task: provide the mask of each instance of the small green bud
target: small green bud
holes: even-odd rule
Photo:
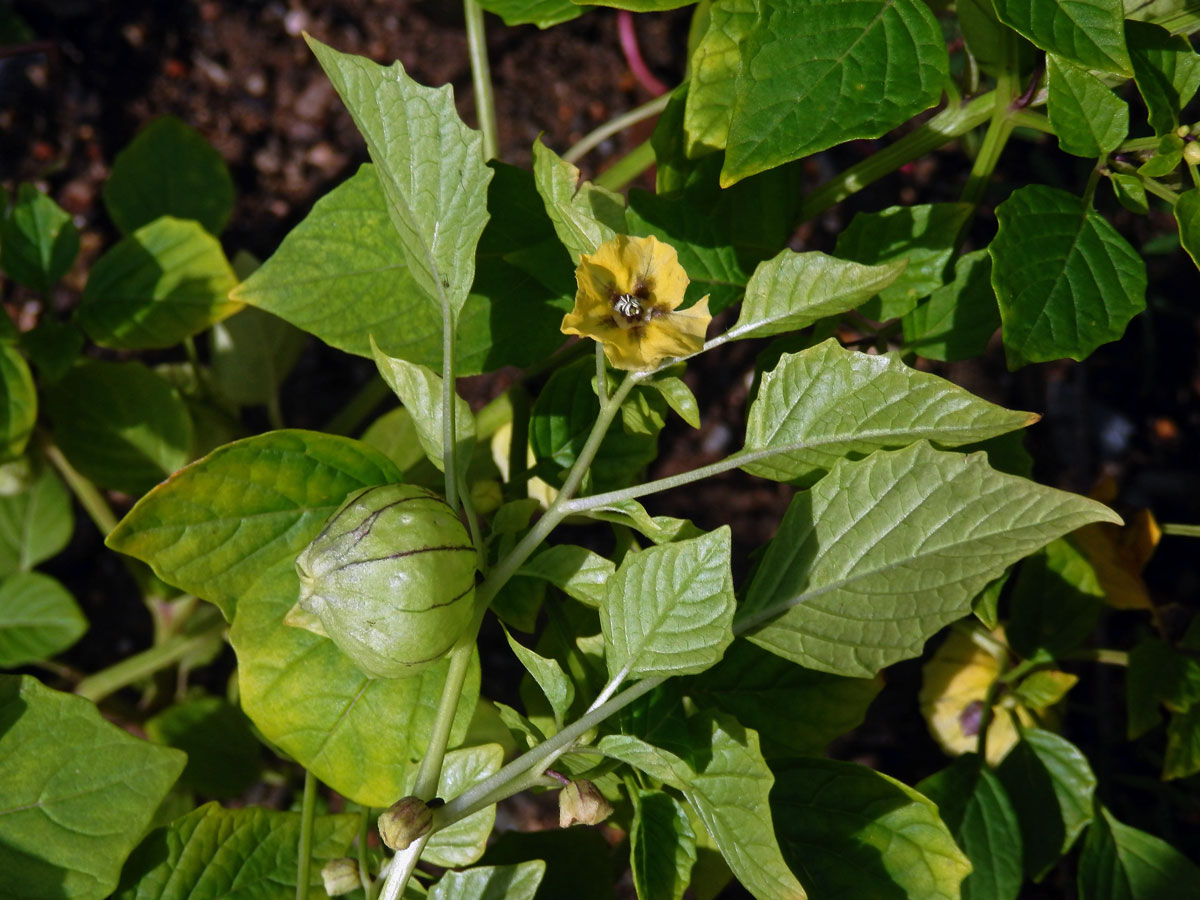
[[[1186,143],[1183,149],[1183,157],[1190,165],[1200,165],[1200,142],[1192,141]]]
[[[383,843],[396,852],[404,850],[414,841],[428,833],[432,825],[432,809],[426,802],[415,796],[407,796],[398,801],[381,814],[378,820],[378,829]]]
[[[584,779],[570,781],[559,793],[559,826],[565,828],[574,824],[597,825],[612,815],[613,809],[611,805],[592,782]]]
[[[337,858],[328,861],[322,868],[321,873],[325,891],[330,897],[346,894],[361,886],[357,861],[351,858]]]
[[[297,557],[296,567],[300,582],[299,611],[315,616],[327,636],[367,675],[388,678],[411,676],[446,655],[472,619],[476,556],[470,537],[452,509],[432,492],[413,485],[392,484],[368,488],[354,493],[330,518],[321,532]],[[292,624],[303,624],[298,613],[287,620]]]

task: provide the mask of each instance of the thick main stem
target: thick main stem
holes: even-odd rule
[[[482,134],[485,159],[498,158],[498,132],[490,70],[487,52],[485,24],[482,9],[475,0],[464,0],[464,13],[478,125]]]

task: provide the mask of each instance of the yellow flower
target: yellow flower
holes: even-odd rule
[[[707,296],[688,309],[676,312],[689,282],[673,248],[654,237],[619,236],[599,246],[593,255],[583,254],[576,272],[578,288],[574,309],[563,318],[561,332],[589,337],[602,342],[608,361],[616,368],[634,371],[654,369],[666,359],[690,355],[701,349],[710,319]]]

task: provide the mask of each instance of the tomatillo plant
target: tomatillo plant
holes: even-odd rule
[[[561,157],[538,140],[530,172],[499,161],[480,9],[545,27],[581,14],[568,0],[466,2],[480,133],[460,120],[450,90],[305,38],[362,133],[371,161],[320,200],[266,262],[229,265],[215,237],[228,218],[228,191],[137,191],[138,160],[171,158],[228,186],[204,141],[174,119],[150,126],[118,160],[105,199],[125,237],[95,264],[74,317],[0,342],[6,396],[4,521],[38,523],[6,541],[0,609],[43,610],[35,624],[0,620],[0,664],[45,666],[74,697],[26,675],[0,678],[0,895],[35,898],[312,897],[528,898],[566,895],[585,882],[611,895],[611,852],[626,856],[640,900],[715,897],[734,879],[759,900],[832,897],[1013,898],[1072,853],[1080,898],[1159,897],[1200,881],[1200,870],[1165,839],[1123,822],[1114,778],[1094,772],[1060,709],[1105,663],[1127,669],[1128,736],[1182,792],[1200,771],[1200,626],[1168,627],[1139,575],[1162,534],[1148,512],[1123,520],[1106,503],[1035,483],[1020,434],[1040,416],[991,404],[929,370],[982,354],[998,330],[1008,366],[1089,356],[1146,307],[1147,266],[1119,229],[1133,215],[1173,216],[1184,251],[1200,256],[1200,179],[1192,101],[1200,82],[1196,15],[1094,2],[1084,24],[1069,3],[964,0],[937,15],[923,0],[698,3],[684,84],[620,122],[659,115],[652,140],[591,183],[572,164],[596,139]],[[52,662],[87,626],[68,594],[31,568],[63,548],[70,512],[65,482],[126,562],[156,621],[152,649],[85,678]],[[919,706],[953,762],[913,787],[865,765],[826,758],[827,745],[862,722],[890,667],[927,653]],[[745,340],[755,360],[741,447],[703,466],[654,479],[659,436],[673,414],[700,428],[696,373],[725,367]],[[655,495],[732,471],[790,486],[790,501],[773,536],[746,564],[718,510],[705,526],[652,512]],[[277,393],[304,333],[375,364],[380,378],[326,432],[286,428]],[[954,142],[972,151],[956,199],[857,212],[827,253],[805,249],[798,228],[904,166]],[[3,268],[29,290],[47,291],[71,265],[78,243],[68,216],[38,190],[23,186],[3,223]],[[510,834],[489,850],[498,804],[523,791],[559,793],[559,843]],[[1087,160],[1077,183],[1001,185],[996,167],[1016,140],[1035,152]],[[802,195],[799,160],[896,131],[896,137]],[[208,664],[227,638],[238,661],[228,698],[187,691],[189,671]],[[483,626],[524,671],[519,710],[479,661]],[[260,776],[303,793],[296,812],[195,801],[238,797]],[[182,346],[187,362],[162,368],[87,358],[84,342],[128,351]],[[459,394],[458,379],[510,367],[521,373],[476,409]],[[1114,609],[1137,618],[1118,647],[1092,645]],[[238,411],[264,405],[272,430],[245,435]],[[657,191],[617,191],[653,162]],[[141,497],[118,522],[104,489]],[[148,743],[105,721],[95,706],[144,730]],[[361,429],[388,390],[400,404]],[[133,686],[144,691],[136,708],[109,699]],[[666,0],[608,5],[652,10],[687,5]]]

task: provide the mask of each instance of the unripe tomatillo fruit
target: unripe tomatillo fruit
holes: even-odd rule
[[[330,518],[321,532],[297,557],[296,566],[300,581],[300,608],[318,618],[325,633],[363,672],[376,677],[394,678],[412,675],[446,655],[472,620],[476,554],[467,531],[452,509],[434,493],[410,484],[389,484],[356,491]]]

